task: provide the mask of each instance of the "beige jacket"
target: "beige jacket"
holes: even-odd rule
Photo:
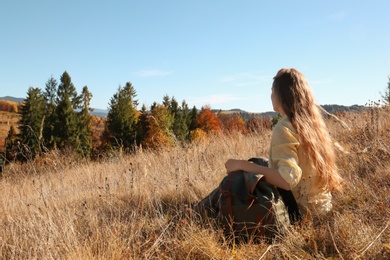
[[[317,172],[312,163],[305,154],[298,140],[297,134],[290,121],[285,117],[276,124],[273,131],[271,141],[271,147],[269,157],[269,167],[276,169],[281,175],[286,182],[290,184],[295,198],[301,210],[304,212],[310,211],[316,214],[322,214],[331,210],[332,206],[331,200],[332,198],[330,192],[325,188],[318,187]]]

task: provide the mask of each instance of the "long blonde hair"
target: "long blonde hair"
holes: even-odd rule
[[[341,185],[342,179],[338,172],[335,160],[333,145],[321,112],[315,102],[308,83],[304,75],[294,68],[288,69],[279,69],[277,74],[274,78],[273,87],[276,94],[280,101],[283,110],[291,122],[298,134],[300,142],[305,152],[316,168],[318,173],[319,185],[322,187],[327,187],[331,190],[336,189],[341,189]]]

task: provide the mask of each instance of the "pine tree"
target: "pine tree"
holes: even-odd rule
[[[390,106],[390,77],[389,75],[388,80],[389,80],[387,84],[387,87],[384,94],[382,94],[383,101],[385,105],[386,106]]]
[[[109,107],[109,111],[107,117],[107,128],[111,134],[113,138],[112,145],[121,148],[129,148],[133,146],[136,139],[137,121],[137,113],[136,108],[138,105],[138,101],[134,99],[136,96],[136,92],[134,88],[130,82],[127,82],[123,89],[120,85],[116,94],[114,94],[110,101]]]
[[[76,149],[77,152],[87,158],[89,158],[91,154],[92,148],[92,138],[93,134],[92,123],[92,116],[89,114],[94,110],[90,106],[90,102],[93,95],[89,91],[87,86],[84,86],[81,96],[81,110],[78,114],[79,120],[78,128],[79,127],[78,133],[79,133],[78,139],[78,143]]]
[[[146,105],[144,104],[141,109],[139,118],[137,124],[137,137],[136,137],[138,146],[139,145],[142,144],[148,135],[149,128],[148,119],[149,114],[147,110]]]
[[[15,160],[17,155],[18,149],[17,145],[19,141],[18,138],[14,125],[12,124],[8,132],[7,136],[5,140],[5,157],[7,161]]]
[[[195,105],[189,113],[188,122],[187,122],[189,125],[189,132],[193,131],[197,129],[197,123],[196,123],[198,118],[199,112]]]
[[[191,112],[185,100],[182,101],[181,109],[181,113],[182,121],[183,121],[185,125],[183,127],[183,133],[185,133],[185,140],[189,141],[190,134],[189,136],[191,124]]]
[[[183,142],[184,142],[186,138],[188,135],[188,125],[187,125],[185,116],[182,109],[174,97],[170,100],[169,108],[168,106],[170,112],[173,116],[173,122],[172,129],[175,136],[178,141]]]
[[[58,84],[56,79],[53,78],[53,76],[51,76],[46,83],[45,91],[44,94],[47,104],[48,107],[55,107],[56,103],[57,95],[57,88]]]
[[[59,86],[58,85],[57,96],[56,121],[54,124],[54,128],[55,144],[59,149],[68,148],[76,148],[79,142],[78,137],[79,134],[78,129],[78,118],[75,109],[79,108],[80,104],[80,97],[78,96],[75,88],[68,73],[66,71],[62,74]]]
[[[21,117],[20,116],[19,127],[20,132],[19,134],[21,143],[24,147],[28,148],[30,154],[29,157],[33,158],[41,152],[42,135],[43,127],[43,123],[45,114],[45,99],[43,94],[39,88],[30,87],[27,93],[27,97],[22,105],[20,113]]]
[[[46,109],[46,115],[44,121],[43,135],[45,142],[45,143],[48,148],[52,148],[54,145],[55,140],[53,139],[55,138],[54,131],[55,124],[57,120],[56,114],[57,100],[57,89],[58,85],[57,80],[55,80],[52,75],[46,83],[46,87],[45,90],[44,95],[46,102],[46,106],[45,111]]]

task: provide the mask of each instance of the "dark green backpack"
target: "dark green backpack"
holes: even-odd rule
[[[290,223],[289,215],[285,205],[276,187],[268,183],[258,175],[242,171],[236,171],[228,174],[222,181],[219,186],[219,191],[220,195],[218,203],[218,220],[224,230],[224,234],[229,237],[237,239],[243,238],[246,242],[249,239],[272,239],[278,234],[283,232]]]

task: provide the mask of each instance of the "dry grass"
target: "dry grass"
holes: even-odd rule
[[[0,152],[3,152],[4,150],[4,141],[8,134],[11,125],[14,125],[15,128],[17,128],[18,122],[20,117],[19,114],[10,112],[0,111]]]
[[[269,144],[270,131],[250,136],[239,135],[221,136],[183,148],[178,147],[124,157],[114,156],[102,162],[81,163],[73,160],[71,155],[65,157],[52,153],[51,159],[39,164],[10,164],[0,181],[1,196],[0,201],[1,229],[0,234],[0,259],[200,259],[388,259],[390,255],[389,211],[390,207],[389,191],[390,187],[390,113],[380,112],[372,125],[370,113],[345,115],[343,119],[350,126],[350,130],[344,129],[334,121],[328,120],[333,136],[349,153],[338,152],[340,169],[346,180],[344,193],[334,194],[334,212],[323,218],[307,217],[300,226],[292,227],[287,236],[273,243],[247,244],[231,248],[223,239],[219,230],[213,228],[213,223],[197,224],[188,213],[186,206],[199,200],[217,186],[224,175],[224,161],[230,157],[246,159],[255,156],[266,156]]]

